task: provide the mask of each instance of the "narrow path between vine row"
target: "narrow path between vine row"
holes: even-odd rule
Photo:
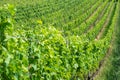
[[[108,51],[104,60],[104,63],[101,68],[97,74],[94,78],[94,80],[120,80],[120,35],[119,37],[120,33],[120,22],[119,24],[120,20],[120,9],[119,11],[119,15],[118,19],[117,24],[115,27],[115,31],[113,36],[113,40],[112,41],[111,46]]]
[[[98,40],[102,37],[104,32],[105,32],[105,30],[109,25],[109,23],[113,14],[111,13],[115,10],[113,10],[115,6],[114,4],[112,8],[110,11],[110,13],[107,18],[102,28],[96,38],[96,40]]]
[[[108,3],[105,7],[100,14],[100,16],[99,14],[95,22],[91,24],[87,30],[84,32],[86,33],[90,31],[92,28],[93,30],[93,28],[100,20],[104,14],[106,10],[110,3]],[[93,17],[95,13],[94,13],[89,17]],[[96,11],[97,11],[97,10],[96,9]]]
[[[110,26],[109,25],[110,20],[112,20],[113,16],[111,15],[115,15],[112,13],[116,10],[114,10],[115,4],[113,4],[113,6],[111,8],[110,13],[107,18],[101,30],[98,35],[97,35],[95,40],[100,40],[102,36],[105,36],[103,34],[106,29],[106,27]],[[93,73],[92,76],[90,76],[91,79],[89,80],[93,80],[98,74],[99,76],[99,73],[106,60],[109,56],[111,52],[113,47],[111,46],[110,46],[105,56],[102,61],[100,61],[99,67],[96,71],[96,72]],[[111,42],[111,45],[113,45],[114,35],[113,38]],[[109,29],[110,28],[108,28],[108,29]]]

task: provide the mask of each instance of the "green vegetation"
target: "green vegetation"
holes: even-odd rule
[[[43,0],[34,0],[20,2],[19,0],[13,3],[12,0],[7,0],[5,1],[1,0],[0,14],[0,71],[0,80],[83,80],[91,78],[98,68],[99,70],[100,63],[104,58],[107,52],[110,47],[113,36],[113,34],[117,20],[119,8],[119,4],[113,0],[88,0],[63,0],[65,1],[57,0],[49,0],[51,1]],[[16,8],[12,5],[7,4],[5,5],[1,5],[8,2],[12,3],[16,6]],[[100,39],[96,39],[99,33],[103,33]],[[102,32],[105,24],[108,27]]]
[[[120,48],[119,50],[120,46],[120,38],[119,40],[120,36],[119,38],[120,30],[120,26],[119,28],[120,22],[119,24],[120,18],[120,8],[119,11],[118,14],[119,12],[119,17],[117,17],[117,22],[116,27],[114,31],[114,41],[112,49],[113,49],[111,54],[110,54],[106,60],[106,62],[101,70],[99,74],[96,78],[96,80],[119,80],[120,78],[120,66],[119,68],[120,64],[119,61],[120,63]]]

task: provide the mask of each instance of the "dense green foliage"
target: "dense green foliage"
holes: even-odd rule
[[[55,0],[51,0],[51,4],[46,3],[41,6],[41,5],[37,4],[37,3],[33,5],[35,7],[27,7],[27,5],[21,6],[17,6],[17,12],[14,8],[14,6],[10,5],[6,5],[0,8],[0,63],[0,79],[3,80],[64,80],[77,79],[84,80],[91,72],[91,74],[96,71],[96,70],[99,66],[100,61],[103,59],[106,54],[109,47],[112,39],[112,35],[114,30],[114,26],[116,25],[116,19],[118,16],[119,3],[114,3],[114,1],[109,2],[109,0],[102,2],[104,0],[90,0],[90,2],[87,0],[81,1],[83,0],[74,0],[68,1],[70,0],[63,0],[65,1],[58,3],[62,0],[57,0],[56,2],[57,4],[52,3]],[[105,30],[106,32],[103,38],[101,39],[96,40],[96,38],[98,34],[103,27],[102,27],[108,19],[106,18],[109,18],[109,22],[111,19],[111,24],[108,24],[109,27]],[[31,22],[35,24],[34,26],[28,21],[33,19],[35,21]],[[104,13],[102,16],[99,16],[102,14],[102,10],[105,6]],[[90,29],[90,27],[92,24],[94,28]],[[109,13],[114,16],[109,17]],[[52,24],[56,27],[54,27],[48,24]],[[41,18],[40,20],[38,16],[42,17]],[[12,26],[14,22],[15,26]],[[67,10],[68,8],[68,14],[67,12],[66,14]],[[28,22],[26,23],[24,25],[24,22]],[[82,6],[86,4],[86,6]],[[37,20],[35,19],[37,16]],[[96,18],[100,18],[99,20]],[[30,26],[27,25],[29,24]]]

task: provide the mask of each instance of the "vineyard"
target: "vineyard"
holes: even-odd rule
[[[97,74],[105,61],[108,55],[112,54],[112,51],[115,40],[115,35],[120,32],[114,32],[120,25],[118,25],[119,21],[120,11],[120,0],[20,0],[0,0],[0,80],[94,80],[94,78]],[[113,79],[111,80],[120,80],[118,79]],[[120,44],[119,42],[116,44]],[[120,57],[119,60],[120,62]]]

